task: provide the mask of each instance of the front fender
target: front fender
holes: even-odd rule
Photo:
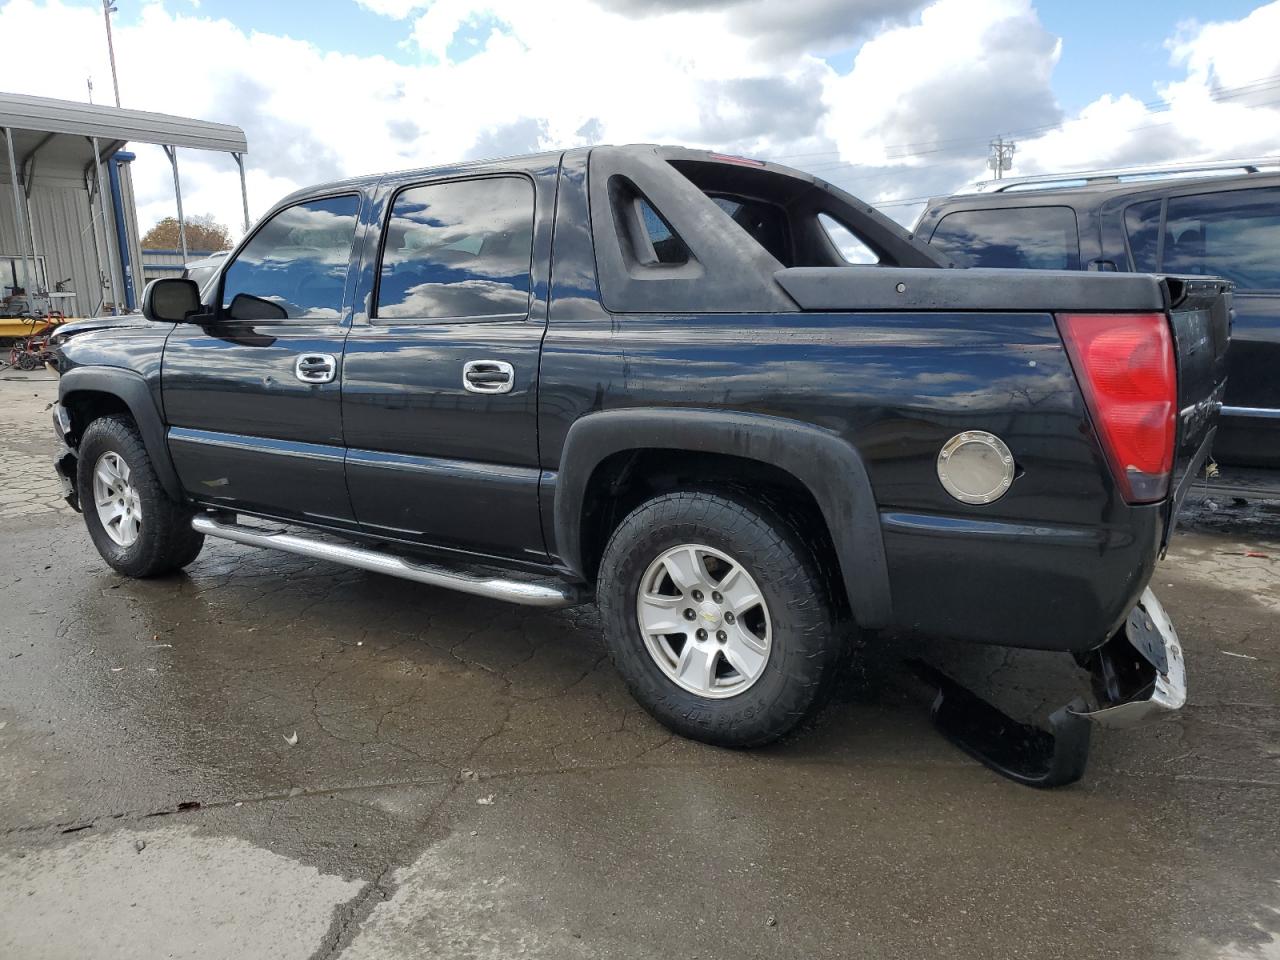
[[[607,456],[631,450],[672,449],[729,455],[755,460],[785,471],[807,488],[819,506],[836,549],[849,602],[859,625],[872,629],[890,624],[892,608],[886,560],[877,507],[865,467],[856,449],[835,434],[809,424],[769,416],[713,410],[664,408],[606,411],[585,416],[572,424],[565,441],[555,488],[554,523],[556,552],[569,569],[580,576],[584,573],[581,538],[585,496],[593,471]]]
[[[104,394],[116,397],[127,406],[137,426],[158,477],[166,492],[177,501],[182,499],[182,489],[167,446],[164,421],[150,387],[140,373],[123,368],[88,366],[82,366],[71,369],[62,375],[59,382],[59,403],[64,406],[74,403],[77,395]]]

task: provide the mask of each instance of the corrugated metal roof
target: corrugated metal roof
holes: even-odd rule
[[[247,141],[243,130],[235,126],[157,113],[19,94],[0,93],[0,127],[36,132],[68,134],[99,138],[241,153],[247,153]]]

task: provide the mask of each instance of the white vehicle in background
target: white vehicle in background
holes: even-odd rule
[[[214,276],[224,260],[231,251],[226,249],[214,253],[205,258],[187,263],[182,274],[183,278],[193,280],[202,291],[208,280]]]

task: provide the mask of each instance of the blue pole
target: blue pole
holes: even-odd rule
[[[119,170],[119,163],[133,161],[137,156],[131,152],[119,151],[112,156],[108,166],[110,189],[113,207],[117,242],[125,288],[125,298],[128,311],[136,309],[136,299],[127,230],[125,221]]]

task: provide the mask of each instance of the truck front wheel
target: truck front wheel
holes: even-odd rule
[[[204,537],[191,528],[192,512],[170,498],[161,484],[133,421],[123,416],[107,416],[92,421],[85,430],[78,449],[77,486],[86,525],[96,548],[109,565],[126,576],[141,578],[158,576],[186,566],[200,553]]]
[[[637,700],[660,722],[684,736],[721,746],[744,747],[768,743],[784,735],[821,706],[844,649],[834,610],[815,560],[797,532],[768,510],[713,493],[676,492],[651,499],[630,513],[612,534],[601,561],[597,592],[611,658]]]

